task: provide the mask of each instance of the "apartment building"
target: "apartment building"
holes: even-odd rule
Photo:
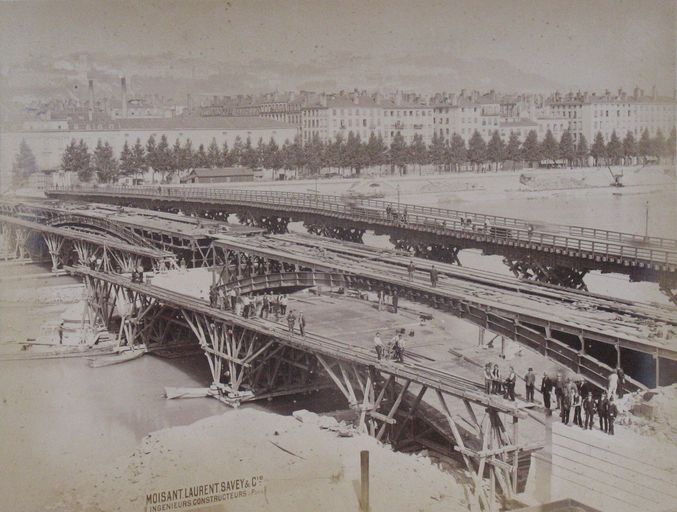
[[[383,99],[380,106],[383,110],[384,134],[384,142],[389,145],[397,135],[402,135],[406,143],[410,144],[417,135],[421,136],[425,144],[430,144],[432,139],[434,120],[434,109],[425,98],[413,95],[405,95],[400,93],[391,98]]]
[[[601,132],[607,142],[614,131],[622,139],[629,131],[638,139],[646,129],[652,138],[660,128],[666,138],[675,126],[675,98],[659,97],[654,87],[651,95],[645,95],[643,90],[635,88],[632,95],[628,95],[620,88],[615,96],[608,91],[601,95],[584,93],[570,94],[563,97],[556,93],[547,103],[546,110],[550,115],[567,121],[576,141],[583,134],[588,141],[593,141],[597,133]]]

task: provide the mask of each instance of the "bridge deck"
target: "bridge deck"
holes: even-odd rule
[[[166,187],[160,189],[144,187],[98,187],[100,188],[48,190],[46,194],[51,197],[81,198],[85,199],[130,198],[159,201],[246,207],[272,211],[279,215],[307,215],[351,221],[354,225],[402,229],[457,239],[465,244],[500,248],[513,247],[564,256],[583,261],[587,260],[662,272],[677,272],[677,240],[573,226],[542,226],[527,220],[495,216],[372,200],[348,199],[342,197],[299,193],[272,192],[238,189],[188,188]],[[408,210],[406,223],[388,217],[386,213],[387,206],[401,212]]]
[[[237,251],[324,271],[333,271],[366,276],[373,279],[475,304],[510,317],[571,333],[580,333],[590,338],[610,342],[618,341],[621,346],[648,353],[660,352],[661,356],[677,360],[677,309],[643,304],[634,305],[602,296],[551,287],[546,287],[495,274],[436,263],[442,277],[434,289],[430,284],[428,273],[431,264],[429,260],[413,258],[417,269],[413,283],[408,281],[405,267],[411,258],[396,253],[359,244],[348,245],[319,237],[299,235],[271,235],[246,239],[222,236],[213,244],[225,251]],[[652,338],[650,327],[657,325],[667,334],[667,338]]]
[[[66,203],[54,200],[44,201],[21,201],[1,200],[0,204],[5,210],[13,208],[20,208],[20,212],[26,214],[30,212],[30,218],[36,218],[48,214],[52,216],[81,216],[110,222],[124,226],[133,230],[142,229],[177,237],[209,241],[213,233],[226,233],[233,236],[260,234],[265,230],[259,228],[209,220],[176,213],[169,213],[129,207],[117,207],[105,204],[98,204]]]
[[[178,310],[187,310],[206,315],[213,319],[276,339],[280,343],[305,351],[364,366],[372,366],[397,378],[404,379],[483,406],[489,406],[500,412],[520,417],[526,417],[525,404],[517,402],[511,402],[495,395],[484,394],[482,384],[475,380],[459,376],[452,372],[438,368],[426,361],[408,361],[403,364],[379,361],[372,349],[344,340],[334,339],[309,330],[304,337],[292,335],[279,323],[258,318],[246,319],[224,310],[211,307],[206,300],[174,291],[166,287],[146,283],[142,284],[132,283],[126,276],[93,271],[85,267],[69,268],[67,269],[80,275],[89,276],[101,281],[118,285],[159,301],[165,306]]]
[[[97,246],[104,246],[127,253],[156,260],[172,260],[176,257],[173,253],[154,248],[142,247],[117,240],[89,233],[74,229],[50,226],[13,217],[0,215],[0,223],[4,223],[23,228],[32,231],[55,235],[67,239],[88,242]]]

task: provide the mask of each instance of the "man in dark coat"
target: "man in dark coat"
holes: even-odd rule
[[[570,416],[571,402],[571,395],[565,391],[562,395],[561,402],[561,406],[560,415],[562,422],[566,425],[568,425]]]
[[[594,416],[596,411],[595,402],[591,394],[586,394],[582,404],[583,410],[585,414],[585,419],[584,428],[592,430],[593,425],[594,421]]]
[[[515,401],[515,395],[514,391],[516,382],[516,374],[513,367],[510,367],[509,373],[506,379],[505,384],[506,388],[505,393],[505,397],[512,401]]]
[[[557,406],[556,408],[561,410],[562,406],[562,400],[564,393],[564,382],[562,374],[558,373],[554,384],[556,400],[557,400]]]
[[[534,401],[534,397],[535,381],[536,377],[534,371],[533,373],[533,368],[529,368],[527,373],[524,378],[526,387],[526,397],[527,401],[532,402]]]
[[[604,433],[608,432],[608,422],[609,406],[609,402],[606,392],[602,392],[602,396],[600,398],[598,406],[598,412],[599,418],[600,428]]]
[[[398,312],[398,304],[399,298],[397,289],[393,289],[392,298],[392,302],[394,313],[397,314]]]
[[[436,287],[437,286],[438,276],[438,272],[435,266],[433,264],[430,271],[430,278],[432,287]]]
[[[492,390],[492,367],[490,362],[489,362],[485,364],[484,371],[485,391],[487,394],[491,394]]]
[[[548,373],[544,373],[541,384],[541,394],[542,392],[544,406],[549,413],[551,405],[551,399],[552,382],[547,374]]]
[[[608,425],[608,432],[610,435],[614,435],[614,425],[615,419],[618,414],[618,409],[614,401],[613,394],[609,399],[607,411]]]
[[[407,267],[408,277],[409,282],[414,280],[414,274],[416,267],[412,259],[410,261]]]

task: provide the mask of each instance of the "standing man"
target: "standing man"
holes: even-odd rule
[[[398,292],[396,288],[393,289],[392,298],[392,303],[395,315],[396,314],[398,313],[398,302],[399,298],[398,296]]]
[[[585,420],[584,429],[588,429],[592,430],[593,425],[594,421],[595,410],[595,402],[593,398],[590,394],[586,394],[582,404],[583,409],[585,413]]]
[[[305,328],[306,324],[303,312],[299,312],[298,321],[301,336],[305,338]]]
[[[248,303],[248,299],[246,295],[241,295],[239,298],[239,306],[241,309],[240,313],[242,317],[247,318],[248,311],[249,307]]]
[[[377,331],[374,337],[374,344],[378,360],[380,361],[382,357],[383,353],[383,343],[379,331]]]
[[[533,368],[530,367],[527,373],[524,378],[526,387],[526,398],[528,402],[534,402],[535,377],[535,373],[533,372]]]
[[[403,360],[404,341],[400,332],[393,338],[393,347],[395,359],[402,364]]]
[[[608,409],[608,431],[609,435],[614,435],[614,425],[615,419],[618,414],[618,409],[614,401],[613,395],[609,398]]]
[[[485,364],[484,371],[485,392],[490,395],[492,391],[492,370],[491,363],[489,362]]]
[[[544,372],[541,384],[541,394],[542,392],[544,406],[548,415],[550,412],[551,402],[550,397],[551,399],[552,382],[546,372]]]
[[[209,296],[210,306],[215,308],[217,304],[218,294],[216,286],[212,284],[209,289]]]
[[[269,296],[268,294],[264,294],[263,297],[262,301],[261,318],[263,318],[267,319],[269,314],[270,305]]]
[[[571,394],[566,390],[564,390],[561,400],[561,405],[560,416],[563,424],[568,425],[570,417],[570,410],[572,402],[571,399]]]
[[[573,391],[573,399],[572,403],[574,410],[574,417],[573,421],[575,425],[577,425],[583,429],[583,424],[582,420],[581,413],[582,402],[580,394],[579,395],[577,391]]]
[[[61,320],[59,324],[57,329],[58,331],[59,340],[59,344],[62,345],[63,344],[64,324],[64,320]]]
[[[557,402],[557,409],[561,410],[562,406],[562,400],[564,389],[564,385],[563,378],[561,372],[558,372],[554,386],[555,390],[555,394]]]
[[[515,395],[516,375],[513,367],[511,365],[508,376],[506,380],[506,394],[509,400],[515,401]]]
[[[437,286],[438,276],[438,272],[435,266],[433,264],[430,271],[430,278],[432,287],[436,287]]]
[[[498,364],[494,364],[492,372],[492,393],[497,394],[501,394],[501,388],[500,373],[499,369]]]
[[[293,310],[294,309],[290,309],[288,314],[287,317],[288,329],[291,334],[294,335],[294,326],[296,321],[296,317]]]
[[[286,313],[288,304],[288,299],[287,297],[284,293],[280,298],[280,307],[281,311],[280,312],[283,317]]]
[[[416,268],[414,263],[411,259],[407,267],[408,277],[409,282],[414,280],[414,273]]]
[[[600,428],[604,433],[608,432],[608,423],[609,405],[609,401],[606,392],[602,392],[602,395],[599,401],[598,409]]]

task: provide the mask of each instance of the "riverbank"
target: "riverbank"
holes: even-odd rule
[[[170,505],[176,502],[190,503],[186,510],[289,511],[310,511],[341,512],[359,509],[360,450],[368,450],[370,454],[370,504],[372,512],[403,510],[412,511],[460,511],[468,509],[464,489],[448,474],[443,472],[426,457],[396,453],[367,435],[341,436],[316,424],[248,408],[231,411],[184,426],[159,431],[146,436],[133,452],[93,471],[79,474],[77,485],[63,493],[62,502],[49,510],[56,512],[72,512],[89,510],[118,511],[152,510],[152,505]],[[201,509],[198,504],[215,504]],[[178,491],[169,499],[167,492]]]

